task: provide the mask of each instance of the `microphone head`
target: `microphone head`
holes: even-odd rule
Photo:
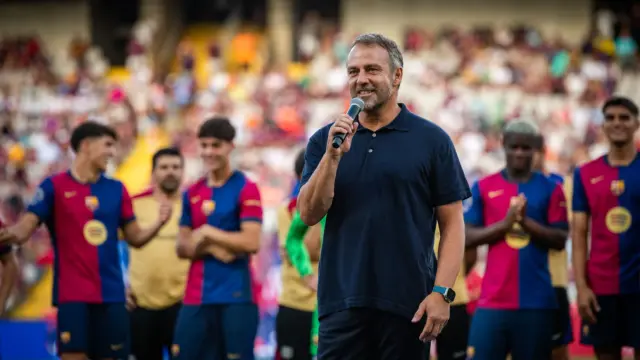
[[[351,99],[350,105],[354,105],[358,107],[361,111],[363,109],[365,105],[363,100],[357,97]]]

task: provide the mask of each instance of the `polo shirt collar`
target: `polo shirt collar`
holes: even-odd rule
[[[378,130],[379,131],[385,129],[405,132],[410,130],[410,123],[408,115],[407,117],[409,111],[403,103],[398,103],[401,109],[396,118],[392,122]],[[361,126],[357,131],[362,131],[366,130],[366,128]]]

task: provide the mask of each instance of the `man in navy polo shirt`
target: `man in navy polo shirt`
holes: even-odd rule
[[[338,116],[335,122],[317,131],[311,138],[307,147],[298,206],[303,221],[308,225],[314,225],[327,215],[319,274],[318,300],[320,321],[318,358],[322,360],[379,359],[423,360],[428,358],[429,342],[437,337],[449,318],[449,304],[455,296],[452,290],[464,254],[464,230],[462,201],[471,195],[451,139],[440,127],[412,113],[404,105],[396,103],[403,72],[402,55],[393,41],[379,34],[363,34],[354,41],[347,62],[350,92],[364,101],[365,107],[356,120],[344,115]],[[441,237],[437,264],[433,248],[436,219],[440,225]],[[341,147],[335,150],[331,145],[334,135],[341,133],[348,135]]]

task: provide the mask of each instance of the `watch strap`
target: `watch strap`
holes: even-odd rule
[[[441,294],[447,302],[451,302],[450,301],[448,296],[449,288],[441,286],[437,286],[437,285],[433,287],[433,292],[435,292]]]

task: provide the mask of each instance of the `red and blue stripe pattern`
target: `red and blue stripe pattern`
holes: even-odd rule
[[[54,252],[54,273],[53,300],[54,304],[73,302],[94,303],[125,302],[125,288],[118,244],[118,229],[135,219],[130,197],[124,185],[119,181],[103,176],[93,183],[80,183],[68,171],[46,178],[40,185],[27,211],[35,215],[47,226],[52,240]]]
[[[553,289],[548,266],[548,249],[538,246],[520,226],[516,224],[503,240],[489,246],[485,275],[478,304],[479,308],[508,309],[552,309],[557,307],[555,294]],[[473,185],[471,203],[465,207],[465,222],[473,226],[482,227],[490,226],[504,219],[508,211],[511,199],[523,193],[527,199],[526,216],[543,225],[568,228],[567,219],[566,202],[562,188],[557,182],[540,173],[534,173],[527,182],[517,183],[508,181],[503,171],[481,179]]]
[[[207,224],[222,230],[232,232],[240,231],[241,223],[245,221],[251,221],[262,222],[262,209],[259,191],[256,185],[236,170],[224,185],[220,187],[211,187],[207,185],[207,180],[203,179],[187,189],[183,196],[183,211],[180,222],[180,226],[187,227],[194,229]],[[251,272],[250,267],[250,255],[239,257],[231,263],[224,263],[212,257],[194,260],[189,271],[185,293],[184,303],[189,305],[208,304],[223,304],[249,302],[253,301]]]
[[[572,207],[574,212],[584,212],[590,215],[591,244],[587,268],[587,277],[592,290],[598,295],[608,295],[640,293],[640,217],[640,164],[639,155],[629,166],[610,166],[606,155],[587,163],[575,170]]]

